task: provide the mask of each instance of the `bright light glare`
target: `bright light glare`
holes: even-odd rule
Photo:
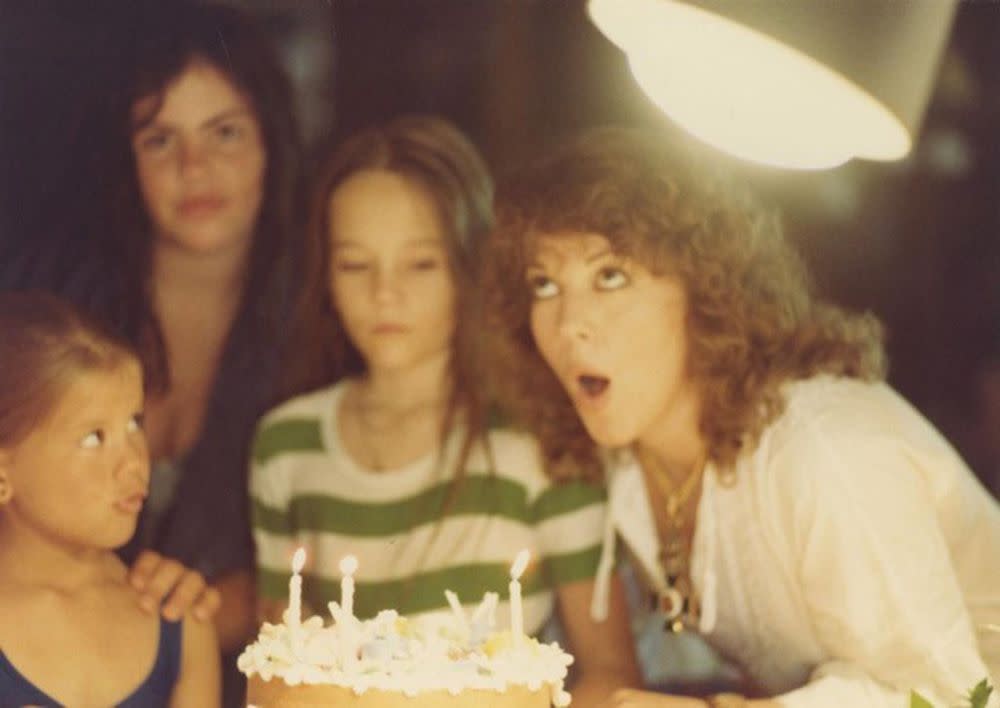
[[[840,165],[853,157],[881,160],[899,159],[909,152],[911,140],[903,124],[871,95],[813,59],[762,34],[709,12],[669,0],[591,0],[589,11],[594,22],[628,54],[631,70],[641,88],[667,115],[696,137],[738,157],[767,164],[798,168],[822,168]]]

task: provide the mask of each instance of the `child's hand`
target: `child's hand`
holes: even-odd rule
[[[208,586],[200,573],[187,568],[177,561],[163,556],[153,551],[145,550],[138,557],[129,572],[129,582],[140,594],[140,607],[149,612],[155,612],[158,606],[165,619],[175,621],[190,611],[200,620],[210,620],[220,608],[220,596],[217,590]]]

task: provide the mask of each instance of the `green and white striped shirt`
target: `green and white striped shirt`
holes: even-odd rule
[[[358,617],[371,617],[383,608],[410,615],[447,608],[443,590],[452,589],[466,607],[475,607],[487,590],[501,594],[496,620],[501,628],[509,622],[508,589],[510,564],[521,549],[530,550],[533,560],[522,578],[525,631],[536,633],[553,610],[553,588],[596,575],[605,511],[605,493],[602,487],[578,482],[554,485],[544,474],[537,445],[530,435],[507,430],[490,430],[489,437],[495,475],[481,443],[473,448],[457,493],[451,499],[451,471],[462,442],[461,430],[453,432],[443,450],[395,471],[371,473],[350,459],[338,436],[337,414],[347,381],[332,387],[296,398],[271,411],[259,424],[254,444],[250,486],[259,589],[264,598],[287,600],[291,555],[298,546],[306,547],[308,558],[303,575],[303,599],[313,610],[324,614],[327,602],[339,599],[339,560],[350,553],[359,558],[354,605]]]

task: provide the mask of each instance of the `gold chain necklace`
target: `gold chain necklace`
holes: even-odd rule
[[[704,454],[699,457],[685,479],[677,485],[656,458],[637,449],[640,463],[655,485],[664,502],[666,529],[661,530],[661,560],[666,577],[667,588],[652,595],[652,607],[664,616],[664,629],[675,633],[696,625],[700,608],[690,575],[690,558],[694,527],[694,514],[687,511],[688,503],[701,480],[707,458]]]

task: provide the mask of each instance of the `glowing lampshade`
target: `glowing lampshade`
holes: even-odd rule
[[[634,78],[655,104],[682,127],[700,139],[741,158],[784,167],[811,168],[833,167],[854,157],[893,161],[909,153],[932,85],[937,64],[954,12],[956,0],[589,0],[588,11],[595,24],[627,54]]]

